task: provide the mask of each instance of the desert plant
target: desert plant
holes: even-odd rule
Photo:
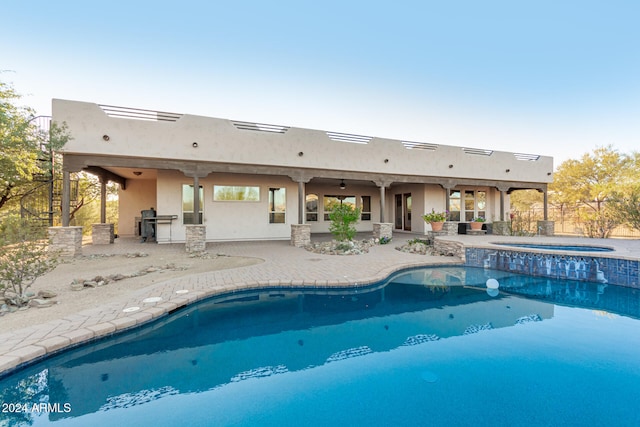
[[[331,222],[329,229],[337,241],[350,241],[356,236],[356,229],[354,225],[359,220],[361,211],[348,204],[343,204],[335,207],[329,215]]]
[[[0,296],[9,304],[20,307],[28,304],[29,299],[27,292],[36,279],[55,268],[58,258],[53,254],[47,252],[47,242],[45,238],[45,228],[36,224],[14,217],[4,218],[0,231]]]
[[[436,212],[432,207],[432,212],[426,214],[422,216],[425,222],[445,222],[447,218],[448,212],[449,211],[440,212]]]
[[[379,240],[379,244],[382,245],[383,245],[387,244],[391,242],[392,238],[388,237],[384,236],[386,237],[381,237]]]

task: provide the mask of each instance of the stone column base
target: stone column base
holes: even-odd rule
[[[311,244],[311,226],[306,224],[291,224],[291,245],[297,247],[304,247]]]
[[[96,224],[92,224],[92,242],[94,245],[103,244],[114,244],[114,224],[110,223],[98,223]]]
[[[186,252],[192,253],[197,252],[202,252],[206,250],[206,226],[199,224],[192,224],[188,225],[185,225],[186,229],[186,239],[185,246]]]
[[[69,227],[49,227],[48,230],[49,241],[48,252],[56,253],[63,257],[73,257],[82,255],[82,226],[71,226]]]
[[[538,233],[539,235],[550,236],[554,236],[555,232],[555,221],[548,221],[540,220],[542,221],[537,221]]]
[[[373,238],[378,240],[384,238],[388,239],[392,239],[392,231],[393,223],[373,223]]]
[[[492,234],[494,235],[498,235],[507,236],[511,234],[511,231],[510,222],[506,221],[494,221],[492,224]]]
[[[458,223],[454,222],[450,222],[448,221],[443,224],[443,229],[444,235],[457,235],[458,233]]]

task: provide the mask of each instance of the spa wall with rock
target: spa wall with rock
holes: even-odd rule
[[[467,247],[465,251],[465,265],[470,266],[494,269],[530,275],[561,279],[604,283],[635,288],[640,288],[639,275],[640,261],[578,254],[567,254],[547,253],[519,250],[502,250]]]

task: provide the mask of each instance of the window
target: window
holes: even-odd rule
[[[329,215],[337,205],[348,204],[352,206],[352,208],[356,208],[356,196],[345,196],[325,195],[323,199],[324,217],[324,221],[330,221]]]
[[[278,224],[285,223],[286,199],[286,188],[269,188],[269,223],[274,224]]]
[[[470,222],[476,217],[481,217],[486,218],[486,199],[487,201],[486,191],[466,190],[462,191],[458,190],[450,190],[449,211],[449,219],[452,221],[457,221]]]
[[[461,209],[460,198],[461,194],[459,190],[450,190],[449,213],[449,221],[460,221]]]
[[[476,210],[477,216],[487,219],[486,212],[486,191],[477,191],[476,194]]]
[[[182,189],[182,206],[183,224],[195,224],[194,205],[194,186],[187,184],[183,184]],[[204,195],[202,186],[199,186],[199,198],[200,202],[199,211],[199,219],[198,223],[202,225],[203,199]]]
[[[318,222],[318,196],[315,194],[306,194],[306,222]]]
[[[362,196],[361,199],[360,203],[361,213],[361,220],[364,221],[370,221],[371,219],[371,196]]]
[[[260,187],[256,186],[236,186],[214,185],[213,201],[251,201],[255,202],[260,201]]]
[[[472,221],[475,216],[475,192],[472,190],[466,190],[464,193],[464,222],[468,222]]]

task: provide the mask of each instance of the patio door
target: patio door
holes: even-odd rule
[[[407,193],[403,194],[395,194],[395,229],[409,231],[411,231],[411,220],[412,200],[411,193]]]

